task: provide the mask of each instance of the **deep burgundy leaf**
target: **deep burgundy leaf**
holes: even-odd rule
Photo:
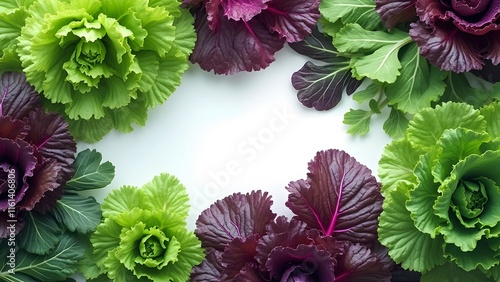
[[[254,265],[254,268],[257,268],[257,264],[255,260],[256,250],[258,240],[260,236],[255,234],[245,238],[236,238],[227,244],[226,248],[222,254],[222,264],[224,267],[224,269],[222,277],[222,281],[234,281],[234,279],[247,264]]]
[[[295,248],[285,247],[276,247],[270,254],[266,266],[270,271],[271,277],[276,281],[334,281],[334,260],[327,251],[318,249],[318,246],[312,245],[300,245]],[[302,278],[298,280],[293,278]]]
[[[284,216],[279,216],[275,221],[268,225],[266,234],[259,241],[259,243],[256,249],[257,251],[256,259],[259,263],[262,271],[269,271],[265,267],[268,258],[273,249],[279,246],[290,247],[294,248],[300,245],[312,244],[313,240],[307,236],[305,232],[306,228],[306,224],[303,222],[296,219],[291,219],[290,223]]]
[[[30,178],[34,175],[34,171],[37,165],[37,160],[34,154],[33,147],[28,143],[19,139],[15,140],[0,138],[0,166],[1,164],[4,171],[7,165],[9,170],[11,169],[15,171],[14,175],[15,175],[16,183],[14,183],[16,187],[15,201],[17,209],[20,209],[20,203],[27,192],[29,187],[28,180]],[[8,199],[7,194],[0,195],[0,211],[6,210],[8,206]],[[8,178],[8,175],[3,174]],[[6,180],[2,178],[3,182]]]
[[[14,139],[23,139],[27,134],[30,128],[30,127],[25,124],[22,120],[13,119],[9,116],[0,116],[0,137],[3,138],[16,140]]]
[[[341,62],[345,62],[348,60],[344,57],[338,56],[337,57],[338,53],[332,42],[333,42],[331,37],[319,31],[319,27],[315,26],[310,34],[303,39],[302,41],[289,43],[289,46],[295,51],[300,54],[308,57],[313,59],[323,61],[329,63]]]
[[[268,4],[269,7],[259,15],[267,27],[272,31],[277,32],[281,38],[285,38],[287,42],[296,42],[300,41],[310,34],[320,15],[318,7],[319,7],[320,0],[271,0]]]
[[[37,211],[44,212],[54,207],[56,201],[62,197],[62,187],[58,181],[59,173],[61,169],[61,165],[52,159],[45,159],[42,164],[38,164],[34,171],[34,175],[28,179],[29,186],[22,200],[18,203],[17,208],[30,211],[36,208]],[[51,191],[55,191],[52,194]]]
[[[370,244],[377,238],[378,217],[382,209],[383,198],[380,192],[380,185],[367,167],[358,162],[344,151],[336,150],[319,151],[316,156],[309,164],[308,179],[289,183],[287,189],[290,193],[286,204],[297,216],[301,220],[307,223],[309,227],[318,229],[326,236],[331,235],[337,239]]]
[[[342,282],[356,281],[365,282],[391,282],[391,269],[387,269],[382,261],[368,248],[360,244],[354,244],[350,242],[345,242],[345,253],[338,258],[338,262],[335,268],[335,282]]]
[[[254,191],[246,194],[236,193],[217,201],[201,213],[196,222],[196,228],[195,232],[205,248],[211,247],[223,252],[227,244],[237,237],[243,239],[255,234],[262,236],[265,232],[266,225],[270,223],[277,215],[271,211],[272,200],[267,192],[258,191]]]
[[[470,17],[465,17],[458,14],[458,11],[454,11],[452,7],[446,7],[441,1],[433,0],[417,0],[415,5],[416,7],[417,14],[420,18],[420,20],[430,25],[437,21],[451,23],[457,28],[464,32],[475,35],[483,35],[491,31],[499,30],[500,18],[500,0],[493,0],[489,1],[488,6],[484,13],[480,13]]]
[[[0,79],[0,116],[10,116],[15,119],[21,119],[27,116],[34,109],[42,107],[41,100],[38,93],[34,89],[33,87],[26,82],[26,76],[22,73],[5,72]]]
[[[59,114],[46,114],[43,109],[39,108],[29,114],[28,118],[24,120],[31,129],[25,139],[27,141],[34,145],[43,157],[56,160],[62,167],[59,183],[62,185],[71,178],[74,172],[72,165],[75,159],[76,149],[76,143],[68,129],[68,125]]]
[[[217,74],[233,74],[242,71],[256,71],[267,67],[275,60],[274,54],[284,46],[284,41],[270,31],[257,17],[247,22],[230,20],[224,17],[221,10],[217,15],[217,19],[211,19],[219,23],[216,29],[211,30],[205,9],[202,9],[196,13],[195,28],[198,36],[196,44],[190,59],[193,63],[198,63],[203,70],[212,71]]]
[[[416,0],[375,0],[376,6],[376,10],[379,14],[386,28],[390,29],[394,28],[398,24],[416,20],[417,18],[415,8],[415,4]]]
[[[223,273],[224,268],[221,263],[222,259],[222,252],[211,248],[206,250],[206,254],[205,258],[202,263],[194,267],[191,272],[190,281],[195,282],[210,282],[221,281],[222,271]]]
[[[336,63],[319,66],[309,61],[298,71],[292,74],[291,82],[294,88],[298,91],[297,96],[299,101],[305,106],[310,108],[314,108],[319,111],[332,109],[339,103],[345,90],[348,95],[358,88],[363,80],[357,80],[351,76],[350,70],[347,59],[345,63]]]
[[[230,19],[237,21],[241,20],[244,21],[249,21],[255,16],[259,14],[268,7],[266,3],[270,0],[225,0],[220,3],[224,11],[224,16]]]
[[[482,68],[484,58],[481,57],[481,39],[461,31],[457,30],[455,26],[449,23],[435,23],[432,27],[428,27],[423,23],[419,21],[411,24],[409,33],[412,38],[419,46],[421,55],[428,59],[430,63],[446,71],[452,71],[457,73],[466,72],[476,69],[478,70]]]
[[[498,78],[498,66],[500,63],[500,30],[498,31],[492,31],[482,37],[486,41],[487,41],[485,45],[488,46],[486,53],[484,57],[492,62],[490,64],[496,65],[497,69],[496,73]],[[496,81],[495,79],[489,80],[491,82],[495,82],[500,81],[497,77]]]

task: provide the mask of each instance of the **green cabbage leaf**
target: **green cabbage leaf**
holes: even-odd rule
[[[166,1],[129,0],[125,1],[109,0],[34,0],[32,6],[18,10],[23,11],[27,10],[27,15],[15,45],[21,63],[28,80],[45,98],[45,105],[49,110],[59,112],[64,115],[75,138],[90,142],[95,142],[101,139],[113,128],[123,132],[133,131],[133,125],[144,125],[147,119],[147,111],[165,102],[180,84],[182,75],[189,67],[188,58],[193,48],[196,37],[191,14],[180,7],[180,3],[174,0]],[[0,28],[7,23],[1,21]]]
[[[500,175],[498,171],[500,164],[500,103],[495,102],[478,109],[464,103],[448,102],[432,108],[426,108],[418,112],[409,123],[404,138],[394,141],[386,146],[379,162],[379,176],[381,180],[384,199],[383,210],[379,218],[379,227],[378,231],[380,242],[389,249],[389,255],[406,269],[423,272],[422,281],[441,281],[446,274],[452,274],[455,281],[498,281],[500,277]]]

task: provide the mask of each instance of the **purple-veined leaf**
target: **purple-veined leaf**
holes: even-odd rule
[[[29,113],[29,118],[25,121],[31,128],[25,140],[31,143],[40,152],[43,157],[57,160],[57,162],[61,165],[62,171],[60,184],[63,184],[70,179],[74,171],[72,165],[75,159],[76,147],[76,143],[73,138],[68,129],[68,125],[59,114],[46,114],[42,108],[40,108]]]
[[[198,63],[203,70],[208,71],[213,70],[215,74],[233,74],[240,71],[256,71],[267,67],[275,60],[274,54],[284,46],[284,39],[281,39],[270,31],[260,19],[254,18],[248,22],[242,21],[232,21],[223,16],[222,13],[216,14],[214,19],[207,19],[207,14],[205,9],[201,9],[196,13],[195,24],[195,28],[198,35],[197,42],[189,60],[195,63]],[[216,25],[217,28],[211,29],[211,25]]]
[[[382,204],[383,198],[380,192],[380,185],[367,167],[358,162],[344,151],[336,150],[319,151],[316,156],[309,164],[309,171],[307,179],[291,182],[286,189],[290,192],[286,204],[298,218],[306,223],[309,227],[318,229],[326,236],[331,235],[337,239],[369,244],[377,238],[378,217],[382,210]]]
[[[287,42],[296,42],[300,41],[309,34],[310,34],[320,15],[318,7],[320,2],[319,0],[272,0],[266,4],[268,4],[268,8],[260,14],[267,27],[272,31],[278,33],[280,38],[285,38]]]
[[[236,193],[217,201],[201,213],[196,222],[196,228],[195,233],[202,242],[202,246],[206,248],[214,248],[222,252],[227,244],[236,238],[244,239],[255,234],[262,236],[266,230],[266,225],[270,223],[277,215],[271,211],[272,200],[267,192],[258,191],[254,191],[246,194]]]
[[[315,26],[312,31],[310,35],[306,36],[302,41],[297,42],[289,43],[289,45],[295,52],[313,59],[318,60],[329,63],[342,62],[349,61],[344,57],[338,56],[338,53],[332,42],[332,38],[329,36],[321,32],[317,26]]]
[[[375,0],[376,4],[376,10],[379,14],[386,28],[390,29],[394,28],[397,24],[406,22],[417,19],[415,8],[415,4],[416,0]]]
[[[13,73],[7,72],[2,75],[0,81],[0,116],[10,116],[15,119],[21,119],[27,116],[33,110],[42,106],[40,97],[33,87],[26,82],[26,76],[22,73]]]
[[[192,269],[190,278],[192,282],[220,281],[224,268],[221,263],[222,252],[211,248],[206,250],[206,254],[205,258],[202,263],[196,266]]]
[[[348,95],[352,94],[359,86],[363,80],[357,80],[351,76],[348,60],[341,63],[335,63],[319,66],[309,61],[298,71],[293,74],[291,79],[293,87],[298,91],[297,95],[298,99],[304,106],[315,109],[320,111],[332,109],[339,103],[345,90]]]
[[[346,241],[344,244],[344,254],[339,257],[338,263],[335,268],[335,281],[341,282],[358,281],[370,281],[391,282],[391,271],[393,266],[392,264],[386,265],[384,263],[377,255],[365,246],[361,244],[355,244]]]

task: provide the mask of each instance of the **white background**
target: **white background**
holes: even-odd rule
[[[202,70],[196,65],[192,65],[184,75],[181,84],[165,104],[150,111],[146,126],[137,128],[131,133],[126,134],[114,131],[96,144],[78,143],[78,151],[87,148],[96,149],[103,154],[103,160],[111,161],[116,167],[116,175],[110,186],[92,193],[100,203],[110,190],[125,185],[141,186],[160,173],[165,172],[175,175],[186,187],[191,200],[191,208],[188,224],[188,229],[194,229],[197,216],[213,202],[235,192],[246,192],[259,189],[269,192],[274,201],[273,210],[280,215],[292,215],[284,205],[288,194],[285,188],[290,181],[306,178],[308,163],[319,150],[342,149],[372,170],[376,177],[378,161],[383,148],[390,140],[382,130],[382,124],[386,115],[372,117],[371,131],[365,136],[351,136],[346,133],[347,128],[342,122],[344,113],[351,107],[360,107],[351,97],[344,96],[340,104],[332,110],[321,112],[304,107],[296,97],[297,91],[292,87],[291,80],[292,73],[300,69],[308,59],[287,46],[276,54],[276,61],[262,71],[239,73],[231,76],[217,75]]]

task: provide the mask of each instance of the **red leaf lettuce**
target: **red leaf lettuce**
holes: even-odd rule
[[[191,281],[390,281],[393,262],[387,255],[387,251],[378,244],[376,238],[377,218],[382,209],[382,198],[379,185],[368,169],[346,153],[338,150],[320,151],[309,164],[310,172],[307,179],[290,183],[288,189],[291,193],[286,204],[297,215],[289,220],[284,216],[277,217],[271,210],[272,200],[268,194],[259,190],[246,194],[236,193],[216,202],[200,214],[196,224],[196,233],[206,250],[206,258],[202,263],[194,268],[191,274]]]
[[[74,170],[72,166],[75,158],[76,144],[73,138],[68,131],[67,124],[59,114],[47,114],[42,107],[38,93],[26,81],[25,76],[21,73],[4,73],[0,79],[0,220],[0,238],[5,238],[10,233],[7,229],[7,219],[17,220],[16,234],[22,229],[24,223],[23,218],[24,212],[33,210],[42,213],[52,208],[62,196],[64,184],[72,177]]]
[[[319,4],[318,0],[301,1],[297,0],[290,1],[280,0],[252,0],[248,1],[238,0],[184,0],[183,5],[190,8],[195,17],[195,27],[197,34],[197,42],[193,52],[190,57],[191,61],[200,65],[203,70],[209,71],[213,70],[215,74],[232,74],[237,72],[258,70],[268,67],[274,60],[274,54],[283,47],[285,42],[296,42],[301,40],[310,33],[319,16],[318,8]]]
[[[409,33],[413,40],[418,44],[421,54],[433,64],[446,71],[452,71],[458,73],[474,70],[481,70],[485,64],[491,63],[497,66],[500,62],[500,0],[483,0],[471,1],[449,0],[442,1],[432,0],[393,1],[383,0],[376,0],[378,11],[387,28],[392,28],[400,23],[407,22],[417,17],[417,20],[412,23]]]

